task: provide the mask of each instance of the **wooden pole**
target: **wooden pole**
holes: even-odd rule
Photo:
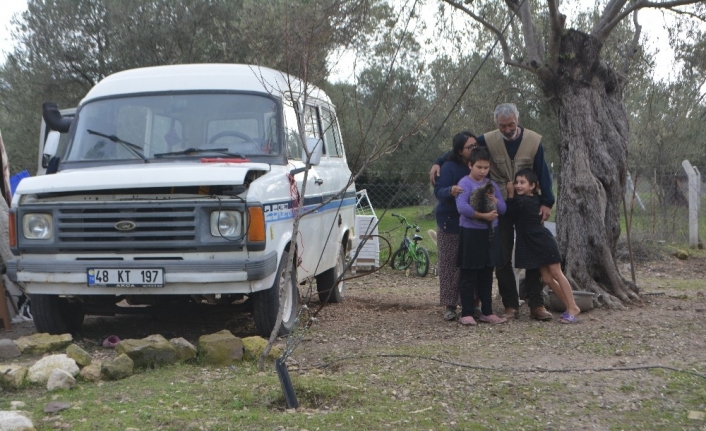
[[[0,319],[2,319],[4,324],[4,328],[7,332],[11,330],[11,320],[9,316],[9,312],[7,306],[7,300],[6,293],[4,285],[4,282],[0,276]]]

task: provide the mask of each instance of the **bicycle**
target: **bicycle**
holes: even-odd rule
[[[405,270],[415,261],[416,272],[420,277],[424,277],[428,274],[429,268],[429,254],[427,249],[417,244],[424,238],[415,233],[411,239],[408,234],[408,230],[412,229],[416,232],[420,231],[419,225],[415,225],[409,224],[404,216],[392,213],[391,215],[398,218],[401,223],[405,225],[405,234],[399,248],[393,254],[391,260],[391,265],[392,269]]]

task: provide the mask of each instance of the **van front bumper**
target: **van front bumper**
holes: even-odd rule
[[[103,259],[89,260],[59,260],[36,257],[11,260],[6,263],[8,276],[12,281],[24,283],[28,293],[72,295],[91,294],[196,294],[223,293],[248,293],[265,288],[277,269],[277,252],[273,251],[264,255],[251,258],[224,260],[137,260],[107,260]],[[89,268],[132,269],[158,268],[164,268],[164,287],[155,288],[89,287],[87,283],[87,272]]]

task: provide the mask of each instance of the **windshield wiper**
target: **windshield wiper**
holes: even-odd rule
[[[142,148],[137,145],[131,143],[123,140],[119,138],[115,135],[109,135],[89,129],[86,131],[91,134],[103,137],[113,142],[120,144],[131,153],[137,156],[142,159],[146,163],[151,163],[144,155],[142,152]]]
[[[241,154],[234,154],[229,152],[227,148],[215,148],[211,149],[203,148],[188,148],[183,150],[171,152],[154,154],[153,156],[156,158],[168,156],[189,155],[193,154],[208,153],[217,153],[245,159],[246,157]]]

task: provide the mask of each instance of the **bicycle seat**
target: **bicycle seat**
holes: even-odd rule
[[[423,239],[423,237],[417,234],[416,233],[413,237],[414,242],[415,241],[418,241]]]

